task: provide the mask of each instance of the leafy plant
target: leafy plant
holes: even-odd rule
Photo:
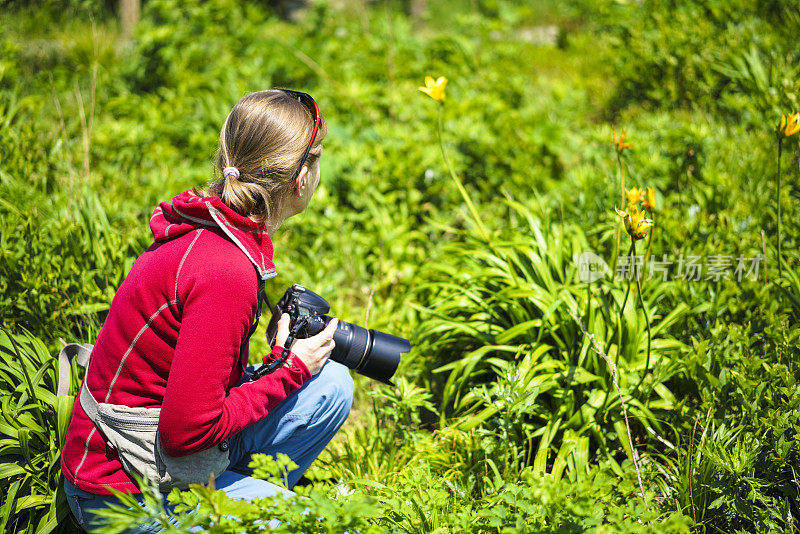
[[[61,339],[91,341],[132,262],[152,242],[146,222],[157,203],[211,179],[210,161],[225,114],[243,93],[275,86],[303,88],[315,96],[329,124],[321,182],[310,208],[273,235],[279,276],[266,287],[273,300],[291,283],[302,282],[330,299],[333,313],[343,319],[411,338],[414,348],[402,361],[395,390],[358,379],[357,400],[349,423],[307,475],[315,482],[306,499],[242,503],[200,486],[176,497],[194,512],[181,527],[220,532],[260,528],[281,513],[280,531],[420,532],[677,531],[774,532],[797,529],[797,354],[800,308],[797,135],[783,140],[779,182],[771,127],[781,114],[797,110],[800,16],[792,3],[769,0],[636,2],[442,0],[411,16],[408,2],[316,3],[295,21],[280,20],[262,0],[146,1],[133,39],[123,42],[109,1],[4,3],[0,20],[0,339],[4,356],[0,369],[0,519],[6,532],[70,529],[59,485],[58,450],[72,402],[54,397],[54,351]],[[644,256],[652,260],[732,262],[726,275],[690,277],[676,269],[629,286],[612,265],[613,276],[587,284],[579,281],[573,255],[591,251],[605,259],[616,258],[614,199],[622,198],[620,170],[627,184],[647,184],[658,192],[657,232],[650,235]],[[415,90],[429,72],[448,78],[446,106],[435,107]],[[121,530],[137,519],[164,520],[158,494],[144,510],[116,510],[112,527]],[[626,125],[636,148],[617,160],[608,151],[609,123]],[[260,459],[265,477],[279,472],[285,464]],[[255,360],[268,349],[261,334],[250,347]],[[737,278],[732,269],[741,260],[756,268]]]
[[[56,361],[40,340],[24,330],[17,334],[1,329],[0,335],[0,405],[3,414],[0,429],[0,529],[7,532],[29,531],[44,534],[69,526],[69,511],[61,484],[60,455],[75,398],[74,394],[61,397],[55,396],[57,376]],[[73,392],[78,389],[73,379]]]
[[[648,340],[646,318],[632,307],[617,315],[624,296],[619,288],[603,285],[588,295],[584,287],[575,283],[576,269],[570,258],[590,248],[580,229],[558,225],[537,217],[523,204],[508,202],[514,234],[495,238],[491,248],[480,239],[467,235],[450,247],[449,261],[432,264],[426,274],[431,281],[418,287],[418,300],[427,306],[419,310],[427,317],[419,337],[425,352],[432,356],[431,385],[439,395],[441,423],[456,418],[464,430],[483,425],[508,436],[510,424],[516,428],[502,447],[514,450],[521,443],[511,473],[531,464],[540,473],[551,466],[558,476],[568,464],[573,478],[585,472],[590,451],[615,463],[613,449],[624,450],[632,457],[609,369],[570,316],[588,309],[587,326],[618,366],[621,386],[639,428],[662,432],[664,414],[684,409],[669,387],[670,380],[681,374],[680,360],[689,347],[669,335],[669,328],[693,311],[684,305],[654,318],[653,335],[654,361],[651,370],[647,357]],[[670,289],[668,284],[655,282],[646,286],[642,296],[652,310]],[[549,461],[551,450],[557,453],[553,464]],[[635,390],[640,381],[645,384],[641,391]]]

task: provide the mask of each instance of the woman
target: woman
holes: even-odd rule
[[[353,382],[346,367],[329,360],[337,320],[316,336],[295,341],[282,367],[251,382],[244,367],[248,359],[248,341],[260,313],[259,287],[275,274],[271,236],[287,218],[304,211],[319,182],[319,163],[326,126],[314,100],[305,93],[279,90],[250,93],[236,104],[223,125],[215,165],[222,178],[205,189],[187,191],[155,209],[149,222],[155,241],[137,260],[116,294],[93,349],[84,387],[97,402],[136,408],[161,408],[156,435],[164,454],[173,459],[216,449],[227,452],[230,466],[216,478],[216,486],[236,499],[273,495],[282,489],[247,475],[251,453],[287,453],[299,467],[288,475],[289,487],[293,486],[347,418],[352,400]],[[68,502],[78,524],[90,532],[96,510],[116,501],[108,488],[140,495],[117,450],[87,414],[79,397],[75,404],[61,459]],[[282,316],[275,346],[265,361],[282,359],[290,318]]]

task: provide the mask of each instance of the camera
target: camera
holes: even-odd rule
[[[390,380],[398,367],[401,353],[409,353],[411,346],[409,340],[359,326],[339,320],[338,326],[334,334],[335,347],[331,353],[330,358],[363,375],[393,386]],[[298,284],[293,284],[285,293],[276,306],[267,329],[267,338],[270,345],[274,345],[277,332],[277,324],[282,314],[287,313],[290,317],[290,331],[297,329],[296,338],[306,338],[318,334],[329,324],[333,317],[326,315],[330,310],[330,306],[324,298]]]

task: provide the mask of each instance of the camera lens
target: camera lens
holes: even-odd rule
[[[331,354],[330,358],[366,376],[391,385],[391,379],[398,367],[401,353],[410,352],[410,344],[408,340],[339,320],[337,329],[334,334],[335,347]],[[315,293],[299,285],[295,284],[287,290],[274,309],[267,331],[268,343],[274,344],[277,333],[277,325],[282,313],[288,313],[292,318],[292,325],[303,317],[307,323],[296,333],[299,339],[319,334],[333,319],[328,314],[330,307],[326,300]]]
[[[399,365],[401,353],[406,353],[410,351],[411,346],[409,340],[391,335],[373,329],[369,330],[372,342],[363,366],[359,371],[361,374],[388,384],[392,385],[390,380]]]
[[[394,374],[399,364],[401,353],[410,351],[410,344],[408,340],[390,335],[372,329],[368,330],[362,327],[339,320],[338,328],[334,334],[335,347],[331,354],[331,359],[359,372],[360,374],[391,385],[391,378]],[[332,319],[328,316],[324,316],[326,325]]]
[[[331,354],[331,359],[340,363],[352,369],[359,370],[359,366],[363,363],[370,344],[369,334],[367,330],[359,326],[339,320],[337,329],[334,333],[333,339],[335,343],[335,347]],[[328,324],[332,318],[325,315],[325,323]]]

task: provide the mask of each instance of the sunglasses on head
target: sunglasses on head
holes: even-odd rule
[[[313,98],[308,93],[285,89],[280,90],[288,94],[306,106],[314,118],[314,126],[311,137],[307,146],[305,149],[298,166],[292,178],[293,182],[298,177],[306,161],[314,142],[320,125],[321,117],[318,106]]]

